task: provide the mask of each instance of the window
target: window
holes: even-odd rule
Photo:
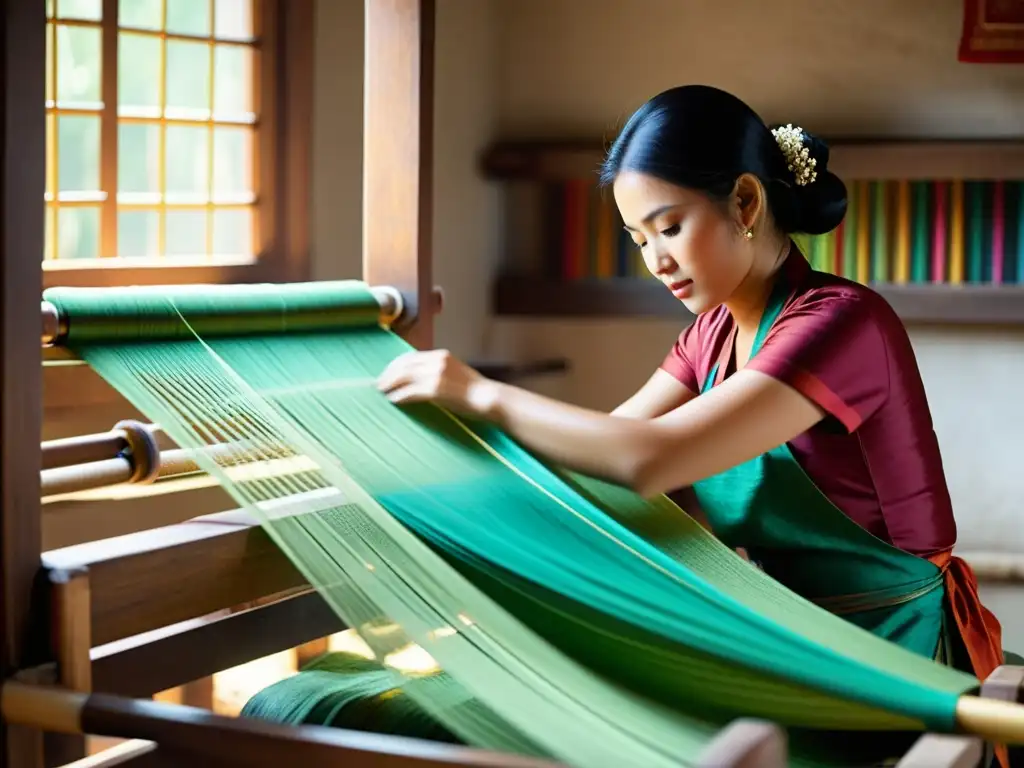
[[[278,160],[298,155],[284,148],[273,88],[287,37],[273,27],[295,0],[47,0],[47,105],[46,234],[43,264],[45,284],[107,284],[119,282],[188,282],[257,278],[239,270],[288,258],[274,220],[273,192],[288,174],[304,174],[307,169],[283,168]],[[278,279],[263,268],[258,279]]]
[[[46,143],[45,246],[41,261],[44,286],[94,286],[308,280],[308,226],[313,62],[314,0],[25,0],[46,5]],[[85,366],[51,366],[44,368],[44,440],[102,430],[133,413],[126,402]]]

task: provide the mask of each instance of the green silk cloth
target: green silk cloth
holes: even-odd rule
[[[954,730],[957,697],[976,688],[978,681],[837,617],[751,566],[664,497],[644,499],[623,488],[547,465],[493,426],[461,419],[432,404],[395,408],[374,387],[377,374],[409,345],[376,322],[376,303],[365,284],[352,282],[291,285],[50,290],[45,294],[69,324],[66,344],[184,449],[245,440],[236,459],[276,457],[282,444],[316,464],[291,474],[251,473],[237,477],[203,454],[196,461],[261,521],[262,527],[344,621],[382,658],[399,637],[426,650],[445,674],[405,677],[401,690],[461,741],[485,747],[550,756],[571,765],[679,766],[691,763],[719,726],[738,716],[761,716],[799,729]],[[295,499],[286,515],[274,504]]]

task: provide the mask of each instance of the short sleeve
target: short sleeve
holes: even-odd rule
[[[889,394],[889,361],[881,323],[870,300],[858,295],[824,293],[802,296],[793,306],[787,307],[772,328],[759,351],[749,361],[746,368],[767,374],[794,388],[840,422],[851,433],[883,405]]]
[[[698,393],[702,390],[698,379],[696,362],[699,358],[698,323],[694,322],[682,332],[663,361],[660,367],[679,381],[693,393]]]

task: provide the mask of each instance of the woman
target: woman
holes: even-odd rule
[[[795,232],[821,234],[836,228],[846,212],[846,186],[828,170],[828,149],[820,141],[790,126],[773,131],[744,103],[721,90],[687,85],[658,95],[634,113],[609,151],[601,173],[648,268],[696,317],[646,384],[611,414],[594,412],[486,379],[444,351],[414,352],[392,362],[378,384],[394,403],[430,400],[456,411],[496,422],[528,449],[557,464],[631,487],[647,497],[690,487],[713,532],[730,546],[744,549],[766,572],[801,595],[894,642],[984,678],[1003,661],[999,623],[980,603],[970,567],[951,554],[957,531],[925,393],[908,336],[898,317],[881,297],[864,286],[812,270],[789,236]]]

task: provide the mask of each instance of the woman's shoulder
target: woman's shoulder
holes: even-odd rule
[[[784,313],[840,315],[844,321],[872,326],[885,336],[907,334],[902,321],[888,300],[880,293],[871,287],[844,277],[829,273],[811,270],[795,289],[787,303]]]

